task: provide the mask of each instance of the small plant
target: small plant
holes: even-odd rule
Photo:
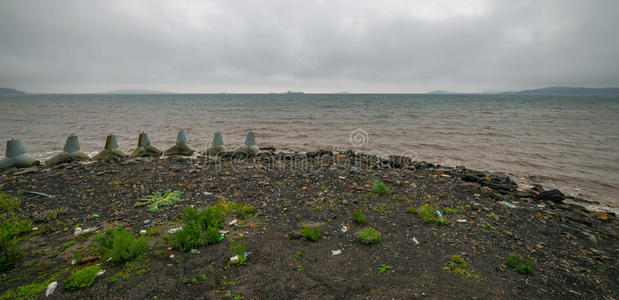
[[[505,258],[507,263],[511,268],[515,268],[519,272],[523,274],[531,274],[533,273],[532,262],[531,258],[529,257],[527,262],[526,264],[521,261],[521,259],[519,255],[515,250],[513,256],[508,253],[505,254]]]
[[[0,211],[12,211],[14,210],[20,206],[20,201],[17,197],[7,194],[3,192],[0,192]]]
[[[60,246],[60,249],[63,250],[75,244],[77,242],[74,240],[70,240],[72,241],[68,241],[64,243]]]
[[[329,189],[324,185],[321,185],[319,188],[321,191],[325,192]]]
[[[485,228],[490,229],[494,231],[497,231],[498,230],[496,226],[491,225],[491,224],[488,223],[480,226],[483,228]]]
[[[10,270],[22,261],[24,255],[22,249],[17,244],[16,238],[24,233],[32,231],[32,221],[25,219],[21,220],[15,216],[11,216],[9,217],[2,217],[0,220],[0,272]]]
[[[393,195],[392,198],[393,200],[407,202],[411,202],[411,199],[408,198],[404,196],[398,195]]]
[[[313,242],[317,241],[320,237],[322,232],[322,228],[319,226],[303,226],[300,231],[303,236],[304,237],[308,240]]]
[[[414,214],[418,214],[418,209],[414,207],[408,207],[407,210],[408,213]]]
[[[374,180],[371,185],[371,192],[375,194],[381,196],[385,195],[390,192],[390,189],[386,184],[379,180]]]
[[[89,266],[82,269],[70,275],[64,282],[64,288],[68,290],[76,290],[88,287],[93,284],[97,276],[97,274],[100,270],[99,266],[93,265],[95,266]]]
[[[361,214],[361,210],[358,209],[353,212],[353,221],[357,224],[361,225],[365,225],[366,223],[366,217]]]
[[[492,213],[486,215],[487,218],[489,218],[497,220],[500,218],[493,212],[490,212]]]
[[[443,268],[448,271],[452,271],[461,275],[467,278],[471,278],[475,279],[479,278],[479,275],[473,274],[469,272],[466,268],[467,268],[467,264],[465,260],[459,255],[451,255],[450,258],[450,262],[449,266]]]
[[[298,222],[300,222],[302,220],[302,216],[299,214],[297,214],[296,217],[295,217]]]
[[[132,260],[145,253],[145,251],[149,246],[146,237],[142,236],[136,239],[133,233],[126,231],[122,226],[115,226],[117,227],[108,229],[97,237],[96,241],[101,246],[103,254],[112,258],[113,261],[118,263]]]
[[[219,206],[216,205],[201,209],[189,206],[184,209],[181,214],[181,219],[183,223],[183,228],[174,233],[173,244],[183,251],[188,251],[204,245],[218,243],[221,235],[218,231],[221,226],[222,226],[225,215],[223,209]]]
[[[198,279],[202,281],[206,281],[207,279],[207,278],[206,274],[202,273],[201,269],[199,273],[197,276]]]
[[[245,255],[246,249],[246,244],[239,240],[231,240],[230,243],[230,253],[234,256],[238,256],[238,264],[240,265],[244,265],[247,259]]]
[[[298,251],[295,253],[295,259],[298,260],[302,258],[303,254],[302,252]]]
[[[459,212],[460,211],[456,208],[448,207],[444,209],[444,212],[447,213],[454,214]]]
[[[381,233],[374,229],[370,227],[366,227],[358,233],[356,235],[357,240],[364,243],[369,244],[367,245],[376,243],[380,240],[381,236]]]
[[[302,265],[298,265],[297,268],[297,272],[301,273],[302,271],[303,273],[303,269],[304,270]]]
[[[438,225],[443,225],[450,224],[448,220],[442,216],[437,216],[437,211],[435,208],[428,204],[423,204],[418,210],[418,215],[427,223],[434,223]]]
[[[223,199],[217,202],[216,205],[218,207],[222,210],[224,214],[233,216],[238,218],[245,219],[251,216],[254,212],[254,207],[250,204],[244,204],[232,201],[228,201]]]
[[[148,205],[148,209],[151,211],[156,212],[160,206],[169,206],[181,201],[182,201],[180,197],[184,192],[176,190],[172,191],[168,190],[163,196],[159,191],[153,195],[143,198],[137,202],[134,206],[135,207],[143,206]]]
[[[382,203],[378,205],[371,208],[372,211],[380,214],[383,215],[390,209],[390,206],[389,205],[385,203]]]
[[[188,284],[192,281],[188,278],[186,277],[184,279],[183,277],[183,282],[184,284]]]
[[[378,273],[381,274],[391,271],[392,267],[384,264],[381,264],[378,269],[379,269]]]

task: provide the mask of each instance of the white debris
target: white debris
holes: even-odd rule
[[[239,262],[239,256],[237,255],[234,256],[230,258],[230,263],[235,264]]]
[[[332,251],[332,256],[339,255],[342,253],[342,250],[338,250],[340,249],[336,250],[332,250],[331,253]]]
[[[57,287],[58,283],[55,281],[53,282],[51,282],[48,286],[45,293],[46,297],[50,296],[55,290]]]
[[[178,228],[173,228],[168,230],[168,233],[172,234],[173,233],[178,232],[176,231],[182,230],[183,227],[176,227]]]
[[[507,207],[512,208],[516,208],[516,205],[513,204],[509,202],[505,201],[501,201],[503,205],[505,205]]]
[[[106,260],[108,262],[112,260],[114,258],[110,257]]]
[[[170,259],[174,259],[174,254],[172,254],[168,257],[170,257]]]
[[[211,196],[214,194],[210,192],[203,192],[203,195],[207,196]]]
[[[96,231],[99,228],[95,227],[91,227],[86,229],[79,228],[81,227],[76,227],[75,230],[74,235],[77,236],[78,236],[82,234],[86,234],[87,233]]]
[[[95,275],[99,276],[103,275],[106,271],[107,270],[101,270]]]
[[[441,174],[442,177],[450,178],[451,176],[447,174]]]
[[[230,221],[228,225],[231,226],[236,226],[234,227],[238,226],[238,221],[235,219],[231,221],[231,223]]]
[[[341,229],[341,232],[345,233],[346,232],[350,229],[345,225],[343,225]]]
[[[140,230],[139,234],[140,232],[140,235],[143,235],[147,233],[147,231],[143,229],[144,230]]]
[[[346,179],[346,177],[344,176],[340,176],[337,178],[342,179]]]
[[[38,230],[38,227],[34,227],[33,226],[32,231],[34,231]]]
[[[229,233],[229,231],[225,230],[219,230],[218,232],[223,235]]]
[[[457,222],[460,223],[465,223],[468,221],[464,219],[458,219]]]
[[[420,242],[415,238],[417,237],[413,237],[413,241],[418,247],[420,244]]]

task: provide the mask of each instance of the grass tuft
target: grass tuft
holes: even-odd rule
[[[217,243],[220,237],[219,228],[222,226],[225,215],[225,213],[222,207],[216,205],[201,209],[189,206],[184,208],[181,215],[181,219],[183,224],[183,228],[175,232],[173,241],[174,245],[183,251],[188,251],[204,245]]]
[[[434,223],[438,225],[444,225],[449,224],[449,221],[444,217],[438,217],[436,214],[436,209],[430,205],[428,204],[424,204],[418,209],[417,210],[417,214],[427,223]]]
[[[381,233],[378,231],[370,227],[366,227],[356,234],[356,237],[360,242],[368,244],[373,244],[378,242],[381,238]]]
[[[507,263],[511,268],[515,268],[519,272],[523,274],[531,274],[533,273],[532,262],[531,258],[528,259],[527,263],[523,263],[519,255],[515,250],[513,256],[508,253],[505,254],[505,258]]]
[[[0,192],[0,211],[12,211],[16,209],[20,206],[20,201],[17,197],[7,194],[3,192]]]
[[[184,193],[181,191],[176,190],[172,191],[168,190],[163,196],[159,191],[153,195],[143,198],[137,202],[134,206],[135,207],[143,206],[148,205],[148,209],[151,211],[156,212],[160,206],[169,206],[181,201],[183,200],[179,197]]]
[[[114,262],[118,263],[130,261],[145,253],[145,251],[149,246],[147,239],[143,236],[136,239],[133,233],[126,231],[123,227],[118,226],[108,229],[97,237],[97,243],[101,246],[103,254],[109,257],[111,257]]]
[[[479,275],[471,273],[467,270],[467,264],[465,260],[459,255],[450,255],[450,262],[449,266],[443,268],[445,269],[445,270],[454,272],[459,274],[467,278],[471,278],[475,279],[479,278]]]
[[[304,237],[308,240],[314,242],[318,240],[321,237],[322,229],[320,226],[303,226],[300,231],[303,236]]]
[[[357,224],[361,225],[365,225],[366,223],[366,217],[361,214],[361,210],[357,209],[358,210],[353,211],[353,221]]]
[[[94,282],[97,276],[97,274],[100,270],[99,266],[93,265],[95,266],[89,266],[82,269],[70,275],[64,282],[64,289],[71,290],[77,290],[91,286]]]
[[[375,194],[381,196],[385,195],[390,192],[390,189],[386,184],[379,180],[374,180],[371,185],[371,192]]]

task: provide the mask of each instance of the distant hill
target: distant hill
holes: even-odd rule
[[[503,94],[619,94],[619,88],[596,88],[574,87],[546,87],[548,88],[533,89],[529,90],[525,90],[513,92],[503,92]]]
[[[106,94],[174,94],[174,92],[163,91],[159,91],[142,89],[123,89],[119,90],[115,90],[113,91],[103,92]]]
[[[12,88],[0,88],[0,94],[24,94],[26,93]]]
[[[426,93],[427,94],[455,94],[455,92],[453,92],[442,90],[433,90]]]

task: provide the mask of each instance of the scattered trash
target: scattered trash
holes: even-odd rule
[[[352,172],[356,172],[357,170],[357,168],[353,166],[350,168],[351,173]]]
[[[25,191],[21,191],[24,193],[36,195],[45,197],[49,198],[53,198],[55,196],[39,192],[31,191],[23,190]]]
[[[146,219],[148,220],[144,220],[144,224],[147,225],[152,222],[151,221],[150,219]]]
[[[238,221],[235,219],[231,221],[231,223],[230,221],[228,225],[231,226],[236,226],[234,227],[238,226]]]
[[[537,207],[540,208],[544,208],[547,207],[543,204],[537,204]]]
[[[147,233],[147,231],[143,229],[144,230],[140,230],[139,234],[140,232],[140,235],[143,235]]]
[[[420,242],[415,238],[417,237],[413,237],[413,241],[418,247],[420,244]]]
[[[192,249],[191,248],[190,253],[195,254],[199,254],[200,252],[201,251],[196,249]]]
[[[501,203],[507,207],[512,208],[516,208],[516,205],[513,204],[505,201],[501,201]]]
[[[350,229],[345,225],[343,225],[341,229],[341,232],[345,233],[346,232]]]
[[[38,227],[34,227],[33,226],[32,231],[34,231],[38,230]]]
[[[178,232],[176,231],[182,230],[183,227],[179,227],[177,228],[173,228],[169,230],[168,229],[168,233],[172,234],[173,233]]]
[[[92,214],[92,217],[95,218],[99,218],[99,215],[97,214]]]
[[[460,223],[465,223],[468,221],[464,219],[458,219],[457,222]]]
[[[246,251],[248,252],[244,252],[243,256],[244,254],[244,257],[247,257],[251,254],[253,253],[250,251]]]
[[[168,257],[171,259],[174,259],[174,254],[172,254]]]
[[[346,177],[344,176],[340,176],[337,178],[342,179],[346,179]]]
[[[234,256],[230,258],[230,263],[235,264],[239,262],[239,256],[237,255]]]
[[[340,255],[342,252],[342,250],[338,250],[340,249],[336,250],[332,250],[331,253],[332,251],[332,256]]]
[[[81,227],[76,227],[75,230],[74,235],[77,236],[91,232],[93,232],[97,230],[99,228],[95,227],[91,227],[86,229],[79,228]]]
[[[77,260],[76,259],[72,259],[71,264],[71,265],[75,265],[77,262]]]
[[[440,211],[437,210],[436,212],[436,216],[442,220],[443,220],[443,217]]]
[[[442,177],[450,178],[451,176],[447,174],[441,174]]]
[[[55,281],[53,282],[51,282],[48,286],[45,293],[45,296],[48,297],[54,292],[57,287],[58,283]]]
[[[203,195],[207,196],[211,196],[214,194],[211,192],[203,192]]]
[[[229,231],[225,230],[219,230],[218,232],[223,235],[229,233]]]
[[[79,261],[80,266],[81,265],[93,262],[99,259],[99,257],[86,257],[88,258],[84,258]]]
[[[110,257],[106,260],[108,262],[112,260],[114,258]]]
[[[218,242],[220,242],[224,240],[225,238],[226,237],[222,235],[218,240]]]
[[[103,275],[106,271],[107,270],[101,270],[95,275],[99,276]]]

